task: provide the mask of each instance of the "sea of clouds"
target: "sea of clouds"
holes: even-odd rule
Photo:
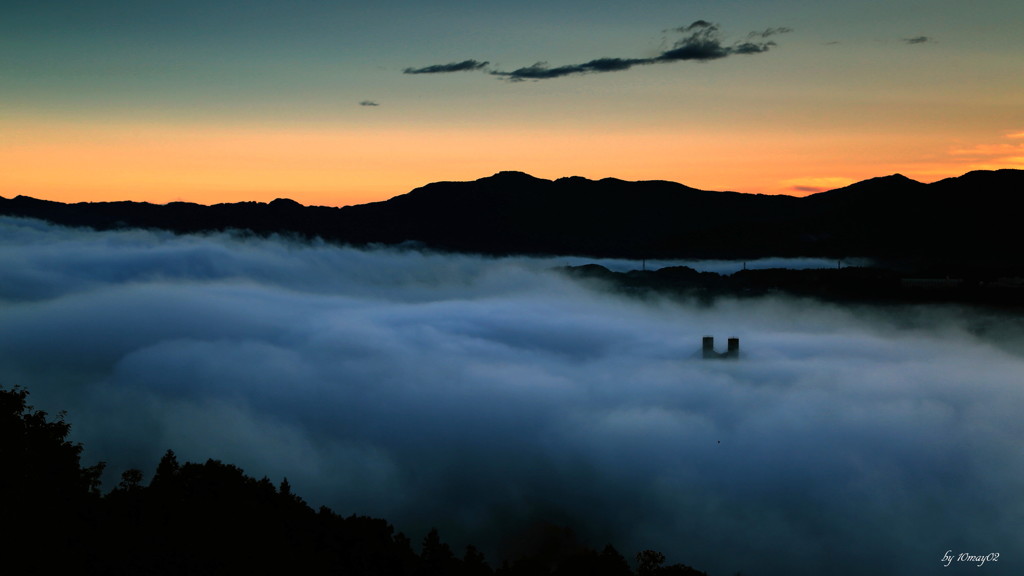
[[[1019,317],[951,307],[846,307],[788,298],[723,299],[710,306],[656,297],[628,298],[552,271],[563,259],[488,258],[410,250],[370,250],[232,235],[176,236],[162,232],[71,230],[31,220],[0,218],[0,386],[26,386],[37,409],[67,410],[74,440],[84,443],[83,463],[108,462],[107,490],[127,467],[151,472],[168,447],[183,461],[223,460],[278,483],[284,476],[312,506],[386,518],[416,542],[433,526],[457,548],[473,542],[495,556],[515,549],[508,536],[543,521],[571,527],[591,547],[612,543],[628,557],[647,547],[712,574],[919,574],[1020,569],[1024,544],[1024,344]],[[741,338],[741,361],[704,361],[699,353],[703,335]],[[980,569],[965,562],[942,563],[945,552],[1001,555]]]

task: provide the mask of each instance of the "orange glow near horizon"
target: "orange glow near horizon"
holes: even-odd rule
[[[684,137],[668,133],[605,133],[580,130],[452,129],[355,128],[279,129],[158,126],[35,125],[26,123],[4,131],[13,136],[0,144],[0,197],[23,195],[64,202],[134,200],[161,204],[177,200],[208,204],[245,201],[265,202],[285,196],[307,205],[339,206],[384,200],[436,180],[474,180],[502,170],[520,170],[542,178],[570,176],[632,180],[669,180],[704,189],[801,196],[847,185],[859,180],[898,172],[926,183],[975,169],[1024,168],[1024,145],[1018,142],[982,143],[937,151],[921,148],[928,138],[878,139],[864,135],[750,133],[738,139],[735,134],[697,133]],[[1018,133],[1003,134],[1002,138],[1019,138]]]

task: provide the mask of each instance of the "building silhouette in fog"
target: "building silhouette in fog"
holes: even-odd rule
[[[739,359],[739,339],[734,337],[728,338],[727,351],[723,353],[719,353],[714,350],[714,336],[704,336],[702,343],[702,359]]]

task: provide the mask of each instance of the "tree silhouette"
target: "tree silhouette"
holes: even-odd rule
[[[637,576],[707,576],[705,572],[699,571],[689,566],[679,563],[666,566],[662,566],[666,560],[665,555],[657,551],[651,550],[643,550],[636,555],[637,565]]]
[[[421,569],[420,573],[424,576],[439,576],[451,573],[452,566],[455,562],[455,557],[449,545],[441,541],[437,528],[432,528],[423,539],[420,556],[421,560]]]
[[[637,565],[637,576],[651,576],[657,573],[662,564],[665,562],[666,558],[663,553],[648,549],[637,553],[636,557]]]
[[[134,468],[123,471],[121,477],[121,481],[118,485],[118,490],[131,491],[137,490],[139,489],[144,476],[142,471]]]
[[[477,549],[474,545],[471,544],[466,547],[462,562],[462,574],[465,576],[490,576],[493,572],[487,562],[484,554]]]
[[[180,471],[180,466],[173,450],[168,449],[164,456],[161,459],[151,482],[151,486],[157,486],[161,484],[173,484],[178,478]]]
[[[0,574],[92,574],[108,576],[203,574],[344,574],[354,576],[534,576],[632,576],[626,559],[610,544],[599,552],[581,543],[572,529],[542,522],[518,536],[523,546],[514,562],[504,561],[499,571],[492,570],[480,550],[469,544],[460,560],[434,528],[427,533],[417,555],[408,539],[385,520],[361,516],[342,517],[325,507],[315,511],[294,493],[286,477],[277,487],[267,478],[255,479],[236,466],[213,460],[180,463],[171,449],[160,460],[148,486],[143,484],[144,473],[136,468],[123,471],[120,483],[105,496],[98,491],[103,464],[82,468],[80,461],[82,446],[68,441],[69,427],[62,412],[54,419],[26,404],[27,390],[0,388],[0,514],[8,533],[0,543]],[[681,564],[664,566],[665,555],[646,549],[637,555],[637,576],[702,576],[702,572]]]
[[[27,403],[28,390],[18,387],[11,389],[0,388],[0,508],[5,526],[9,528],[4,544],[11,551],[4,563],[11,573],[33,574],[71,566],[71,560],[52,552],[81,548],[91,513],[99,497],[99,478],[103,469],[103,463],[83,469],[80,464],[81,445],[68,441],[70,427],[63,412],[51,420],[46,412],[35,409]]]
[[[615,547],[608,543],[601,552],[601,570],[599,573],[605,576],[622,576],[632,574],[627,561]]]

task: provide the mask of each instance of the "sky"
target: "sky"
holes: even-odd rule
[[[1024,461],[1019,442],[1024,433],[1024,333],[1017,317],[950,306],[845,307],[778,297],[700,303],[651,297],[631,299],[551,271],[559,259],[493,258],[388,249],[374,250],[218,234],[177,236],[156,230],[89,231],[0,216],[0,385],[27,387],[32,405],[53,414],[66,409],[73,441],[84,443],[83,465],[106,461],[105,492],[130,468],[142,470],[148,483],[162,454],[172,448],[181,461],[221,460],[278,484],[284,477],[312,507],[385,518],[416,543],[434,526],[460,555],[466,542],[478,545],[496,567],[513,536],[541,522],[570,527],[592,548],[611,543],[628,558],[647,548],[711,574],[908,575],[966,573],[1021,574]],[[740,361],[701,360],[702,336],[740,339]],[[996,562],[941,564],[947,553],[998,557]]]
[[[896,172],[927,182],[977,169],[1024,168],[1024,34],[1024,5],[1016,0],[865,0],[640,0],[628,2],[569,0],[386,2],[228,0],[98,1],[13,0],[5,2],[0,23],[0,197],[23,195],[62,201],[136,200],[160,203],[181,200],[207,204],[288,197],[305,204],[337,206],[387,199],[433,181],[475,179],[508,169],[551,179],[566,176],[675,181],[703,189],[802,195]]]

